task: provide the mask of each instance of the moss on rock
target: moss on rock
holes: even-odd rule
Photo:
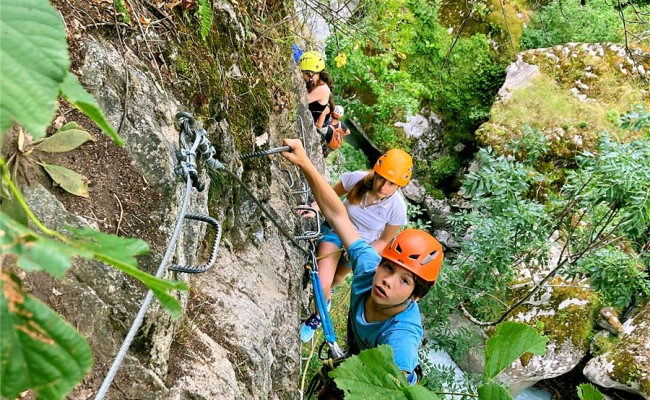
[[[512,312],[512,320],[524,322],[539,329],[540,333],[548,336],[560,346],[569,341],[576,347],[586,352],[600,307],[600,303],[597,293],[585,286],[577,285],[566,281],[561,277],[557,276],[549,282],[549,286],[540,290],[535,296]],[[513,303],[519,297],[512,297]]]
[[[573,156],[576,152],[593,149],[597,142],[597,136],[602,131],[608,131],[624,142],[640,137],[641,132],[623,131],[612,122],[617,120],[617,116],[633,109],[635,104],[650,104],[650,94],[646,80],[650,77],[650,58],[639,50],[639,56],[632,60],[622,46],[601,44],[570,44],[551,48],[530,50],[519,55],[521,61],[538,66],[540,73],[530,83],[514,90],[508,99],[496,102],[492,108],[490,120],[477,131],[477,137],[480,143],[502,151],[508,142],[522,137],[526,126],[537,128],[549,141],[550,146],[549,157],[565,159]]]

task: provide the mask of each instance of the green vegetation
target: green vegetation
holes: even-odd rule
[[[549,148],[549,158],[569,160],[581,151],[592,149],[598,142],[599,132],[606,131],[625,141],[643,137],[643,131],[628,130],[626,125],[618,126],[618,115],[630,110],[636,110],[637,105],[646,103],[646,84],[645,79],[622,72],[624,61],[615,48],[573,46],[566,55],[561,48],[531,51],[523,54],[524,61],[539,67],[541,73],[534,78],[530,85],[516,89],[506,101],[495,103],[492,108],[490,121],[482,126],[476,134],[480,143],[501,151],[508,142],[521,140],[526,134],[526,129],[534,129],[546,138]],[[601,57],[594,54],[602,51]]]
[[[471,140],[473,130],[487,118],[494,93],[502,83],[506,61],[490,51],[486,36],[480,34],[467,38],[459,38],[457,42],[438,21],[438,5],[422,0],[396,0],[387,2],[371,1],[364,3],[363,13],[352,23],[361,34],[355,37],[339,34],[329,37],[327,50],[328,60],[334,60],[337,53],[347,54],[347,63],[339,67],[334,63],[328,64],[328,69],[336,78],[336,97],[347,106],[350,113],[359,119],[373,140],[382,148],[400,147],[408,149],[408,142],[401,130],[392,125],[425,107],[430,107],[441,114],[448,128],[444,140],[450,146],[464,140]]]
[[[11,178],[16,183],[21,166],[27,168],[21,164],[37,164],[43,167],[55,183],[69,193],[83,197],[89,197],[89,192],[86,177],[62,166],[46,164],[34,155],[40,152],[53,153],[67,152],[75,149],[86,142],[95,140],[91,134],[84,130],[75,122],[71,122],[64,125],[52,135],[44,139],[32,142],[22,129],[18,129],[18,139],[14,150],[7,160],[7,168],[12,169]],[[11,195],[6,191],[0,194],[0,198],[11,200]],[[26,218],[21,220],[26,225]]]
[[[345,172],[363,170],[367,170],[369,167],[369,162],[363,151],[359,150],[344,142],[338,151],[331,152],[326,159],[328,166],[328,170],[330,174],[330,182],[334,183],[340,181],[340,175]]]
[[[648,275],[647,268],[639,261],[637,256],[612,246],[600,250],[580,260],[576,266],[576,272],[589,276],[592,287],[602,293],[604,302],[615,307],[620,310],[624,310],[639,298],[650,296],[650,282]]]
[[[373,396],[390,399],[432,400],[439,399],[438,395],[447,391],[431,392],[423,386],[409,386],[403,374],[393,362],[393,352],[391,347],[383,345],[376,348],[363,351],[358,355],[349,358],[331,373],[338,387],[346,393],[345,399],[366,399]],[[542,355],[546,353],[546,338],[540,335],[532,328],[524,324],[512,322],[507,322],[497,326],[495,333],[487,342],[486,355],[486,365],[480,386],[476,389],[477,395],[468,390],[465,394],[483,400],[513,400],[507,388],[493,380],[514,361],[525,354],[533,354]]]
[[[572,42],[593,43],[604,43],[608,42],[621,43],[623,38],[623,27],[615,3],[610,3],[603,1],[590,1],[582,5],[578,2],[562,2],[555,0],[541,7],[539,11],[533,12],[530,23],[523,31],[520,44],[522,50],[529,49],[550,47]]]
[[[548,184],[549,175],[537,171],[536,157],[544,157],[543,152],[534,158],[526,157],[522,162],[511,160],[512,155],[499,155],[490,149],[483,149],[477,154],[482,168],[469,174],[463,184],[464,193],[473,197],[474,210],[454,216],[451,223],[462,233],[470,229],[471,240],[463,241],[461,255],[443,270],[441,284],[435,286],[424,307],[432,318],[444,318],[448,311],[441,310],[446,306],[451,311],[460,301],[479,317],[491,320],[502,318],[514,301],[509,297],[507,288],[515,278],[512,267],[521,263],[545,265],[551,237],[559,234],[559,240],[570,243],[573,256],[560,258],[554,273],[591,276],[605,301],[629,304],[633,293],[641,297],[647,290],[647,283],[644,279],[646,266],[641,264],[638,257],[632,256],[636,262],[623,269],[619,263],[609,269],[596,261],[600,255],[614,253],[597,253],[610,247],[605,243],[613,238],[630,254],[637,254],[642,251],[641,246],[648,241],[648,228],[650,224],[650,201],[647,196],[647,189],[650,185],[650,140],[641,140],[621,145],[604,135],[594,153],[586,152],[574,159],[578,169],[567,172],[564,185],[558,193],[539,191]],[[606,288],[606,281],[610,286],[616,282],[617,287]],[[514,299],[521,299],[522,293]]]

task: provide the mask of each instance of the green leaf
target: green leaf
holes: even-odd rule
[[[34,146],[34,149],[46,152],[66,152],[74,149],[80,146],[84,143],[90,140],[94,141],[95,139],[91,134],[84,130],[72,128],[62,129],[68,125],[67,124],[56,132],[56,133],[40,142],[38,145]]]
[[[9,253],[18,256],[17,265],[27,271],[45,271],[59,278],[63,277],[64,273],[71,265],[71,258],[77,255],[90,257],[92,253],[79,249],[74,248],[62,243],[49,239],[41,237],[16,221],[11,218],[3,212],[0,212],[0,230],[3,234],[0,237],[0,246],[4,253]]]
[[[393,349],[387,345],[382,345],[375,348],[362,351],[359,355],[349,358],[336,369],[330,373],[339,388],[344,391],[346,400],[364,400],[368,399],[379,400],[397,400],[401,399],[414,400],[434,400],[439,399],[436,395],[421,386],[410,386],[403,373],[393,361]]]
[[[69,62],[66,37],[64,27],[59,15],[49,2],[40,0],[0,0],[0,83],[0,139],[16,120],[21,124],[37,139],[45,136],[45,129],[50,123],[56,111],[56,102],[60,86],[68,73]]]
[[[580,400],[604,400],[604,395],[591,384],[580,384],[577,389]]]
[[[72,121],[65,124],[59,128],[58,132],[75,129],[83,130],[83,127],[79,125],[76,121]]]
[[[89,190],[87,185],[84,180],[85,177],[67,168],[57,165],[42,163],[37,163],[43,167],[52,179],[55,182],[68,192],[77,196],[88,198],[89,196]]]
[[[206,40],[211,30],[213,18],[213,11],[211,2],[207,0],[198,0],[198,13],[201,24],[201,31],[200,29],[201,36],[204,41]]]
[[[106,119],[102,111],[93,96],[88,93],[82,86],[76,76],[69,72],[60,86],[61,95],[72,104],[93,120],[103,131],[103,132],[113,140],[116,145],[120,146],[124,145],[124,140],[118,134]]]
[[[31,389],[36,392],[39,399],[61,399],[71,392],[89,370],[93,362],[90,348],[84,338],[53,311],[46,306],[24,292],[17,278],[3,272],[0,276],[0,312],[2,319],[0,341],[1,366],[0,379],[2,383],[0,391],[2,398],[15,399],[24,390]]]
[[[0,205],[0,210],[9,216],[17,222],[26,227],[28,226],[28,217],[26,212],[21,205],[15,198],[14,196],[10,195],[9,198],[2,198],[2,202]],[[2,180],[3,184],[6,181]]]
[[[486,345],[486,364],[484,374],[485,379],[492,379],[525,353],[530,353],[543,356],[546,352],[546,343],[548,339],[537,332],[532,328],[522,323],[512,322],[506,322],[498,325],[494,336],[487,340]]]
[[[100,232],[87,228],[77,228],[66,225],[66,229],[74,235],[73,239],[79,246],[94,252],[95,258],[115,267],[141,281],[151,289],[164,307],[169,311],[173,318],[178,318],[182,311],[180,304],[177,298],[169,294],[169,290],[187,290],[187,286],[184,282],[160,279],[137,268],[136,256],[145,254],[149,252],[149,246],[141,239],[125,238]]]
[[[135,257],[141,255],[148,254],[150,249],[147,243],[141,239],[133,238],[126,238],[101,232],[85,227],[77,228],[72,226],[66,225],[66,230],[73,234],[75,242],[81,246],[95,253],[100,254],[133,267],[137,267],[137,261]]]
[[[479,400],[512,400],[512,397],[507,389],[501,385],[495,382],[490,382],[479,387],[477,391]]]

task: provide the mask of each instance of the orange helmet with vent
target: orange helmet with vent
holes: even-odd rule
[[[392,149],[378,159],[374,167],[375,172],[386,179],[400,186],[405,186],[409,181],[412,175],[413,164],[411,156],[407,153],[400,149]]]
[[[434,237],[423,231],[415,229],[406,229],[392,239],[382,252],[381,256],[408,270],[417,276],[428,282],[435,282],[439,273],[444,258],[442,246]]]

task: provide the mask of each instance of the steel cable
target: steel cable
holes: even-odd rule
[[[101,400],[105,397],[116,374],[123,361],[130,346],[138,330],[142,324],[145,314],[154,296],[153,290],[150,289],[147,294],[137,315],[116,357],[94,400]],[[188,176],[186,179],[186,185],[179,215],[177,219],[173,234],[168,243],[166,251],[155,276],[160,279],[166,270],[166,266],[169,262],[175,250],[177,241],[180,234],[189,203],[192,186],[192,179]],[[200,142],[200,138],[198,135],[190,151],[195,152]]]

